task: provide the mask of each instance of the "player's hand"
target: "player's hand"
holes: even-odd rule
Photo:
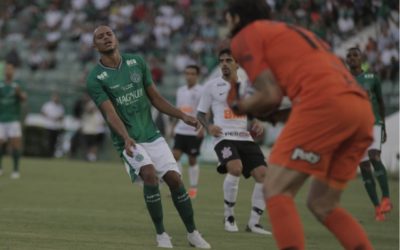
[[[212,125],[212,124],[208,126],[208,133],[213,136],[216,137],[218,137],[222,135],[222,128],[218,126],[214,125]]]
[[[136,147],[136,143],[135,140],[129,137],[125,139],[125,146],[124,146],[126,154],[131,157],[133,157],[133,151]]]
[[[189,115],[183,114],[182,118],[181,118],[183,122],[187,124],[188,125],[192,126],[196,128],[196,130],[200,130],[201,128],[201,124],[198,120],[198,119],[194,117]]]
[[[257,120],[253,120],[252,124],[250,129],[251,129],[252,134],[253,134],[257,137],[261,135],[262,135],[263,131],[264,131],[264,127],[262,123]]]
[[[205,135],[205,131],[204,127],[200,127],[202,128],[198,131],[197,136],[197,138],[204,138]]]

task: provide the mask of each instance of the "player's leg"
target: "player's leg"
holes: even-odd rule
[[[240,177],[242,173],[243,168],[240,156],[237,150],[237,141],[223,140],[216,145],[214,149],[218,157],[220,163],[216,170],[220,173],[226,173],[226,175],[223,183],[224,203],[224,218],[225,230],[231,232],[237,232],[238,230],[235,219],[234,214],[234,207],[236,203],[239,186]]]
[[[255,181],[253,192],[251,198],[251,208],[249,220],[246,227],[246,231],[256,233],[268,235],[272,233],[262,228],[260,221],[261,217],[265,209],[265,202],[263,188],[263,184],[265,177],[267,163],[265,162],[265,158],[260,148],[256,143],[252,142],[240,142],[238,148],[240,156],[242,161],[243,167],[242,173],[245,178],[252,176]]]
[[[364,184],[366,190],[370,199],[374,206],[375,210],[375,218],[377,221],[381,221],[385,220],[385,217],[380,208],[380,204],[376,190],[376,187],[374,177],[371,169],[371,165],[369,160],[368,159],[363,161],[360,164],[360,168],[361,174]]]
[[[174,141],[174,145],[172,151],[174,157],[178,165],[179,170],[181,173],[182,176],[183,174],[183,168],[181,163],[180,160],[183,153],[184,145],[184,140],[182,135],[176,134],[175,133]]]
[[[188,232],[187,238],[190,244],[198,248],[203,248],[207,249],[212,247],[204,240],[197,230],[194,221],[194,214],[191,201],[182,181],[176,162],[170,149],[164,138],[161,138],[152,143],[146,143],[146,148],[155,164],[157,175],[166,182],[170,190],[172,200]]]
[[[197,162],[197,156],[195,155],[189,155],[188,158],[189,162],[189,166],[188,171],[190,188],[189,189],[189,195],[192,199],[196,198],[198,189],[199,174],[200,170],[199,166]]]
[[[274,237],[279,249],[293,249],[300,250],[305,249],[304,233],[300,218],[298,214],[294,200],[294,197],[305,181],[308,177],[308,175],[279,165],[269,165],[266,172],[266,176],[264,184],[267,209]]]
[[[135,182],[139,175],[143,182],[143,191],[144,199],[148,211],[156,230],[157,236],[157,241],[159,246],[163,247],[172,247],[169,237],[165,232],[163,221],[163,213],[162,209],[161,196],[159,188],[159,181],[155,167],[150,157],[143,146],[137,143],[134,151],[134,155],[131,157],[127,155],[125,150],[122,155],[122,159],[124,160],[126,169],[131,178],[132,182]]]
[[[0,123],[0,175],[4,174],[3,173],[2,164],[2,160],[4,152],[5,144],[6,140],[7,140],[5,132],[4,123]]]
[[[331,231],[340,242],[345,249],[352,250],[359,249],[368,250],[372,250],[373,248],[365,232],[359,223],[344,209],[339,206],[340,198],[342,193],[341,189],[329,186],[329,184],[321,180],[313,179],[312,181],[307,204],[309,208],[316,218]]]
[[[270,235],[271,233],[263,228],[260,222],[261,217],[264,212],[265,208],[265,202],[263,188],[264,190],[263,184],[265,177],[266,169],[265,165],[260,165],[252,170],[251,173],[255,181],[255,182],[251,198],[251,210],[249,220],[246,227],[246,231],[261,234]]]
[[[227,171],[223,184],[224,202],[224,216],[225,230],[231,232],[235,232],[239,231],[236,222],[234,210],[236,204],[239,187],[239,182],[243,167],[240,159],[235,159],[229,161],[225,163]]]
[[[7,132],[10,139],[10,143],[12,151],[11,154],[12,154],[13,164],[13,171],[11,177],[11,178],[16,179],[20,178],[19,168],[19,164],[21,155],[22,143],[22,134],[21,127],[19,122],[12,122],[8,124]]]
[[[13,171],[11,177],[11,178],[16,179],[18,179],[20,176],[19,165],[20,163],[21,151],[22,142],[21,137],[12,137],[14,138],[10,138],[10,143],[12,151],[11,154],[12,154],[13,164]]]
[[[359,223],[345,210],[339,206],[340,198],[342,191],[346,185],[356,174],[357,166],[366,150],[372,141],[371,131],[372,117],[364,116],[362,112],[358,112],[355,109],[355,114],[363,115],[358,117],[354,115],[343,121],[343,125],[353,132],[343,140],[333,152],[329,166],[324,179],[314,180],[311,185],[308,201],[308,206],[319,221],[327,227],[330,231],[339,241],[345,249],[362,249],[369,250],[373,248],[365,232]],[[357,110],[365,110],[365,108]],[[336,136],[340,136],[339,132]]]
[[[369,159],[373,166],[376,179],[377,179],[382,192],[382,198],[380,206],[381,212],[386,213],[392,210],[392,204],[390,200],[390,196],[389,191],[387,174],[386,169],[382,162],[380,157],[381,153],[380,151],[375,149],[372,149],[368,151]]]
[[[194,221],[192,204],[190,199],[187,193],[181,178],[177,172],[173,171],[169,171],[162,177],[168,186],[171,192],[171,196],[174,204],[188,232],[192,233],[196,228]]]
[[[198,189],[198,185],[200,170],[198,163],[197,158],[200,153],[200,147],[202,142],[202,138],[198,138],[197,136],[190,136],[188,140],[188,143],[186,151],[187,155],[188,155],[189,165],[188,171],[190,188],[189,191],[189,195],[191,199],[196,198]]]

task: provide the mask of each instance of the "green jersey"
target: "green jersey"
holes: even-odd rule
[[[375,74],[366,72],[362,73],[356,77],[357,81],[367,92],[371,102],[373,111],[375,118],[375,124],[383,124],[382,118],[380,114],[380,110],[378,100],[378,96],[382,96],[381,87],[381,86],[380,82],[378,78]]]
[[[20,100],[16,93],[16,88],[18,87],[18,83],[14,82],[14,80],[11,84],[7,84],[3,81],[0,81],[0,122],[7,122],[18,121],[20,120],[20,116],[21,104]]]
[[[87,91],[98,107],[106,100],[111,101],[117,113],[124,124],[130,136],[138,143],[151,142],[162,136],[161,135],[153,120],[151,113],[151,104],[146,92],[146,88],[153,84],[150,72],[142,57],[136,55],[126,54],[121,54],[121,62],[118,68],[110,68],[103,65],[99,62],[90,73],[87,80]],[[115,146],[119,153],[122,153],[124,146],[124,140],[114,131],[112,131],[112,139]]]

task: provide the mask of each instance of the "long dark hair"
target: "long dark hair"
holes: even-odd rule
[[[230,32],[230,37],[234,36],[243,28],[247,25],[256,20],[265,19],[270,19],[270,8],[265,0],[228,0],[228,7],[226,12],[232,16],[237,15],[240,17],[240,21]]]

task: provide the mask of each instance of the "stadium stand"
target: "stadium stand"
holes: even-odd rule
[[[110,24],[115,30],[121,42],[122,51],[142,53],[151,63],[152,70],[162,92],[172,101],[177,86],[183,81],[177,75],[189,62],[197,62],[203,65],[202,71],[206,76],[216,65],[215,51],[219,49],[226,35],[223,25],[224,0],[141,1],[79,0],[66,1],[54,0],[38,0],[30,1],[16,0],[14,1],[3,1],[0,16],[0,59],[16,62],[21,67],[17,75],[25,84],[31,96],[29,106],[32,112],[37,112],[41,104],[53,90],[57,90],[62,93],[69,114],[72,104],[84,86],[84,80],[89,67],[97,61],[91,48],[92,31],[95,26],[102,23]],[[398,1],[349,1],[287,0],[283,1],[267,0],[271,8],[274,18],[308,27],[336,48],[343,44],[350,38],[356,36],[366,27],[376,24],[370,39],[363,49],[371,68],[380,73],[383,78],[392,81],[384,83],[384,90],[388,97],[388,110],[391,114],[398,105],[398,98],[389,93],[396,93],[398,74]]]

